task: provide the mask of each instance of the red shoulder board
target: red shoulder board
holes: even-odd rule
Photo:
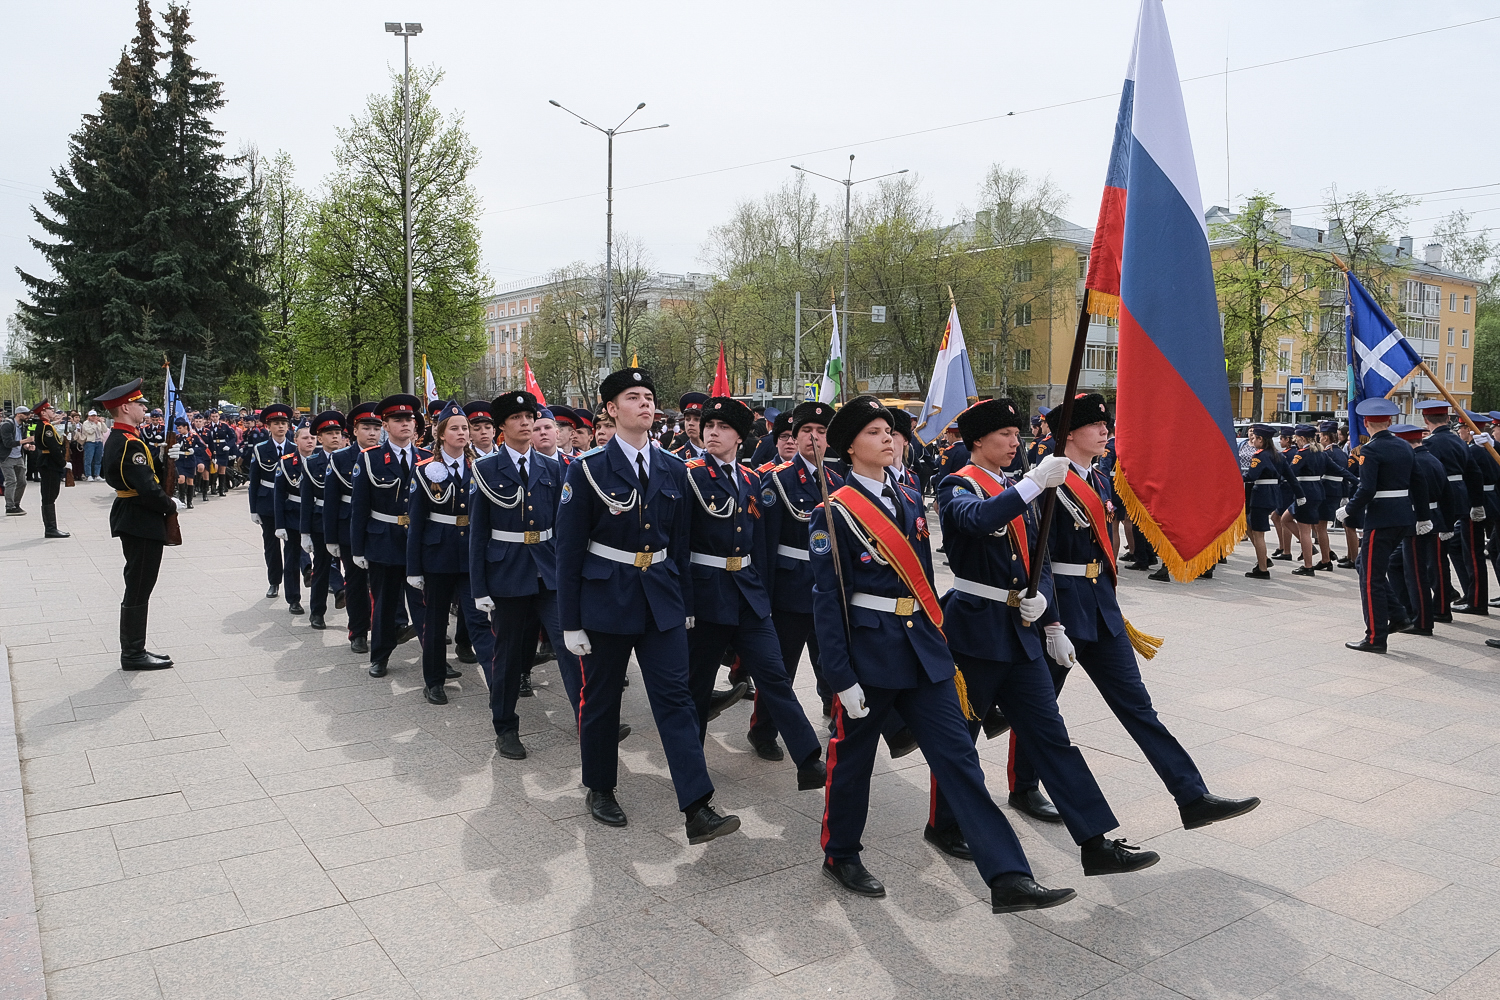
[[[707,464],[703,458],[694,458],[687,461],[685,464],[688,469],[702,468]]]

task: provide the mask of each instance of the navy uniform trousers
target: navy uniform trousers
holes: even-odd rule
[[[487,678],[493,674],[496,642],[483,613],[476,608],[471,597],[469,573],[428,573],[424,575],[423,673],[426,687],[443,686],[448,668],[445,637],[450,608],[456,602],[459,609],[460,623],[467,621],[475,655]]]
[[[348,638],[367,637],[370,631],[374,613],[373,600],[369,580],[369,571],[356,566],[352,559],[352,548],[349,538],[348,522],[340,522],[340,561],[344,583],[348,624]]]
[[[404,627],[397,622],[404,596],[409,621],[418,625],[419,633],[423,631],[425,610],[422,593],[406,583],[406,564],[389,564],[370,560],[367,573],[372,601],[372,626],[369,644],[372,663],[386,660],[397,645],[398,634]],[[425,635],[419,634],[419,640],[425,649]]]
[[[331,589],[335,593],[344,589],[344,582],[338,566],[334,562],[333,558],[327,550],[324,537],[321,532],[311,532],[313,547],[311,555],[312,567],[310,605],[311,615],[321,616],[326,613],[328,602],[328,595]]]
[[[688,654],[687,631],[683,624],[662,632],[648,616],[646,632],[623,634],[586,630],[593,651],[582,660],[583,687],[579,714],[583,785],[593,790],[608,791],[617,787],[620,706],[626,667],[634,650],[682,811],[708,801],[713,791],[700,744],[690,743],[698,728],[698,715],[688,684],[687,670]]]
[[[1201,773],[1188,753],[1160,720],[1141,677],[1134,650],[1127,635],[1111,636],[1102,616],[1097,613],[1096,642],[1074,640],[1076,658],[1080,667],[1087,673],[1108,706],[1135,742],[1179,805],[1189,804],[1208,793]],[[1015,771],[1015,789],[1024,791],[1036,787],[1037,766],[1023,738],[1016,741],[1012,765]],[[1055,691],[1059,694],[1069,671],[1060,671]]]
[[[1471,607],[1487,614],[1489,597],[1489,571],[1484,552],[1484,538],[1485,522],[1476,523],[1466,516],[1458,522],[1455,533],[1459,542],[1460,583],[1463,589],[1463,600]]]
[[[1413,535],[1403,538],[1390,557],[1387,575],[1393,615],[1398,609],[1404,609],[1404,618],[1420,629],[1431,629],[1438,604],[1434,585],[1438,563],[1436,531],[1423,535]]]
[[[516,710],[521,676],[531,670],[539,621],[556,653],[560,672],[576,725],[579,719],[582,678],[578,659],[565,648],[559,622],[556,591],[547,589],[538,581],[538,593],[528,596],[495,598],[496,607],[491,615],[495,647],[494,670],[486,676],[490,687],[490,707],[496,733],[515,732],[520,726]],[[476,636],[479,632],[471,627],[470,634]]]
[[[1372,644],[1383,645],[1387,642],[1392,597],[1386,571],[1392,552],[1400,543],[1407,528],[1366,528],[1362,536],[1356,566],[1359,578],[1361,608],[1366,626],[1365,639]],[[1434,585],[1441,587],[1445,584],[1439,579]]]
[[[1054,681],[1044,656],[1025,662],[1008,663],[978,658],[955,652],[955,659],[964,676],[971,706],[979,718],[968,722],[971,739],[977,740],[983,718],[991,707],[998,706],[1027,750],[1026,758],[1035,764],[1076,844],[1120,825],[1078,748],[1073,745],[1057,706]],[[934,777],[929,824],[940,832],[950,830],[959,823]]]
[[[781,732],[793,760],[800,765],[816,758],[821,753],[821,744],[793,691],[784,663],[778,634],[770,619],[758,616],[741,594],[738,599],[740,620],[736,625],[698,621],[689,633],[689,682],[698,715],[700,743],[706,738],[707,716],[721,657],[727,646],[733,646],[743,667],[756,682],[757,693],[752,722],[768,717],[773,733]]]
[[[936,783],[951,804],[952,811],[969,844],[977,868],[987,883],[1006,873],[1032,874],[1021,845],[1010,825],[988,791],[979,758],[961,710],[952,678],[933,684],[923,677],[918,687],[898,689],[863,687],[869,714],[859,719],[850,719],[839,702],[834,705],[835,734],[828,747],[828,779],[821,841],[825,857],[833,861],[858,860],[862,849],[861,839],[868,813],[871,772],[883,725],[894,709],[907,721],[924,753]]]
[[[300,546],[300,533],[294,528],[288,528],[285,542],[275,536],[276,528],[273,517],[261,515],[261,528],[263,539],[263,547],[269,586],[281,586],[288,604],[300,602],[300,575],[302,552]]]

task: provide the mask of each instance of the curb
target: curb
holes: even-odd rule
[[[32,876],[17,742],[8,648],[0,644],[0,703],[5,707],[0,719],[0,998],[26,998],[32,1000],[46,996],[39,928]]]

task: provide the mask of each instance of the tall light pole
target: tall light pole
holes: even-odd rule
[[[622,126],[647,104],[640,102],[618,125],[611,129],[601,127],[563,106],[555,100],[548,100],[550,104],[577,118],[580,123],[604,134],[607,139],[607,205],[606,228],[606,285],[604,331],[606,349],[604,363],[607,368],[609,351],[607,347],[613,343],[612,248],[612,160],[613,140],[615,136],[670,127],[666,124],[622,131]]]
[[[799,165],[791,165],[793,170],[832,181],[845,187],[846,195],[844,234],[845,251],[844,260],[842,308],[847,320],[849,313],[848,303],[850,258],[852,186],[906,173],[909,169],[904,169],[861,179],[857,181],[852,179],[852,165],[856,154],[849,154],[848,174],[845,179],[840,179],[809,170]],[[844,372],[843,381],[847,381],[849,377],[847,353],[848,336],[846,326],[843,331],[840,347],[843,353],[842,366]]]
[[[410,38],[423,30],[421,23],[385,22],[385,31],[403,38],[404,59],[403,80],[403,133],[402,137],[403,177],[402,185],[405,270],[406,320],[407,331],[406,346],[407,392],[415,393],[414,358],[414,323],[413,298],[411,200],[410,113],[410,79],[409,46]]]

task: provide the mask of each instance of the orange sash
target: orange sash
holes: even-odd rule
[[[993,475],[971,464],[959,470],[956,474],[973,482],[991,499],[1005,490]],[[1018,551],[1025,570],[1029,575],[1029,542],[1024,513],[1009,521],[1009,532],[1014,550]]]
[[[1081,505],[1089,517],[1096,542],[1105,554],[1105,562],[1110,572],[1111,582],[1117,584],[1117,571],[1114,549],[1109,535],[1107,514],[1102,501],[1096,490],[1070,466],[1064,486]]]
[[[909,540],[890,518],[884,508],[877,505],[852,486],[842,486],[832,494],[830,500],[838,502],[874,538],[881,557],[887,561],[915,597],[929,619],[936,627],[941,628],[943,623],[943,612],[923,567]],[[830,524],[829,529],[834,530],[835,526]]]

